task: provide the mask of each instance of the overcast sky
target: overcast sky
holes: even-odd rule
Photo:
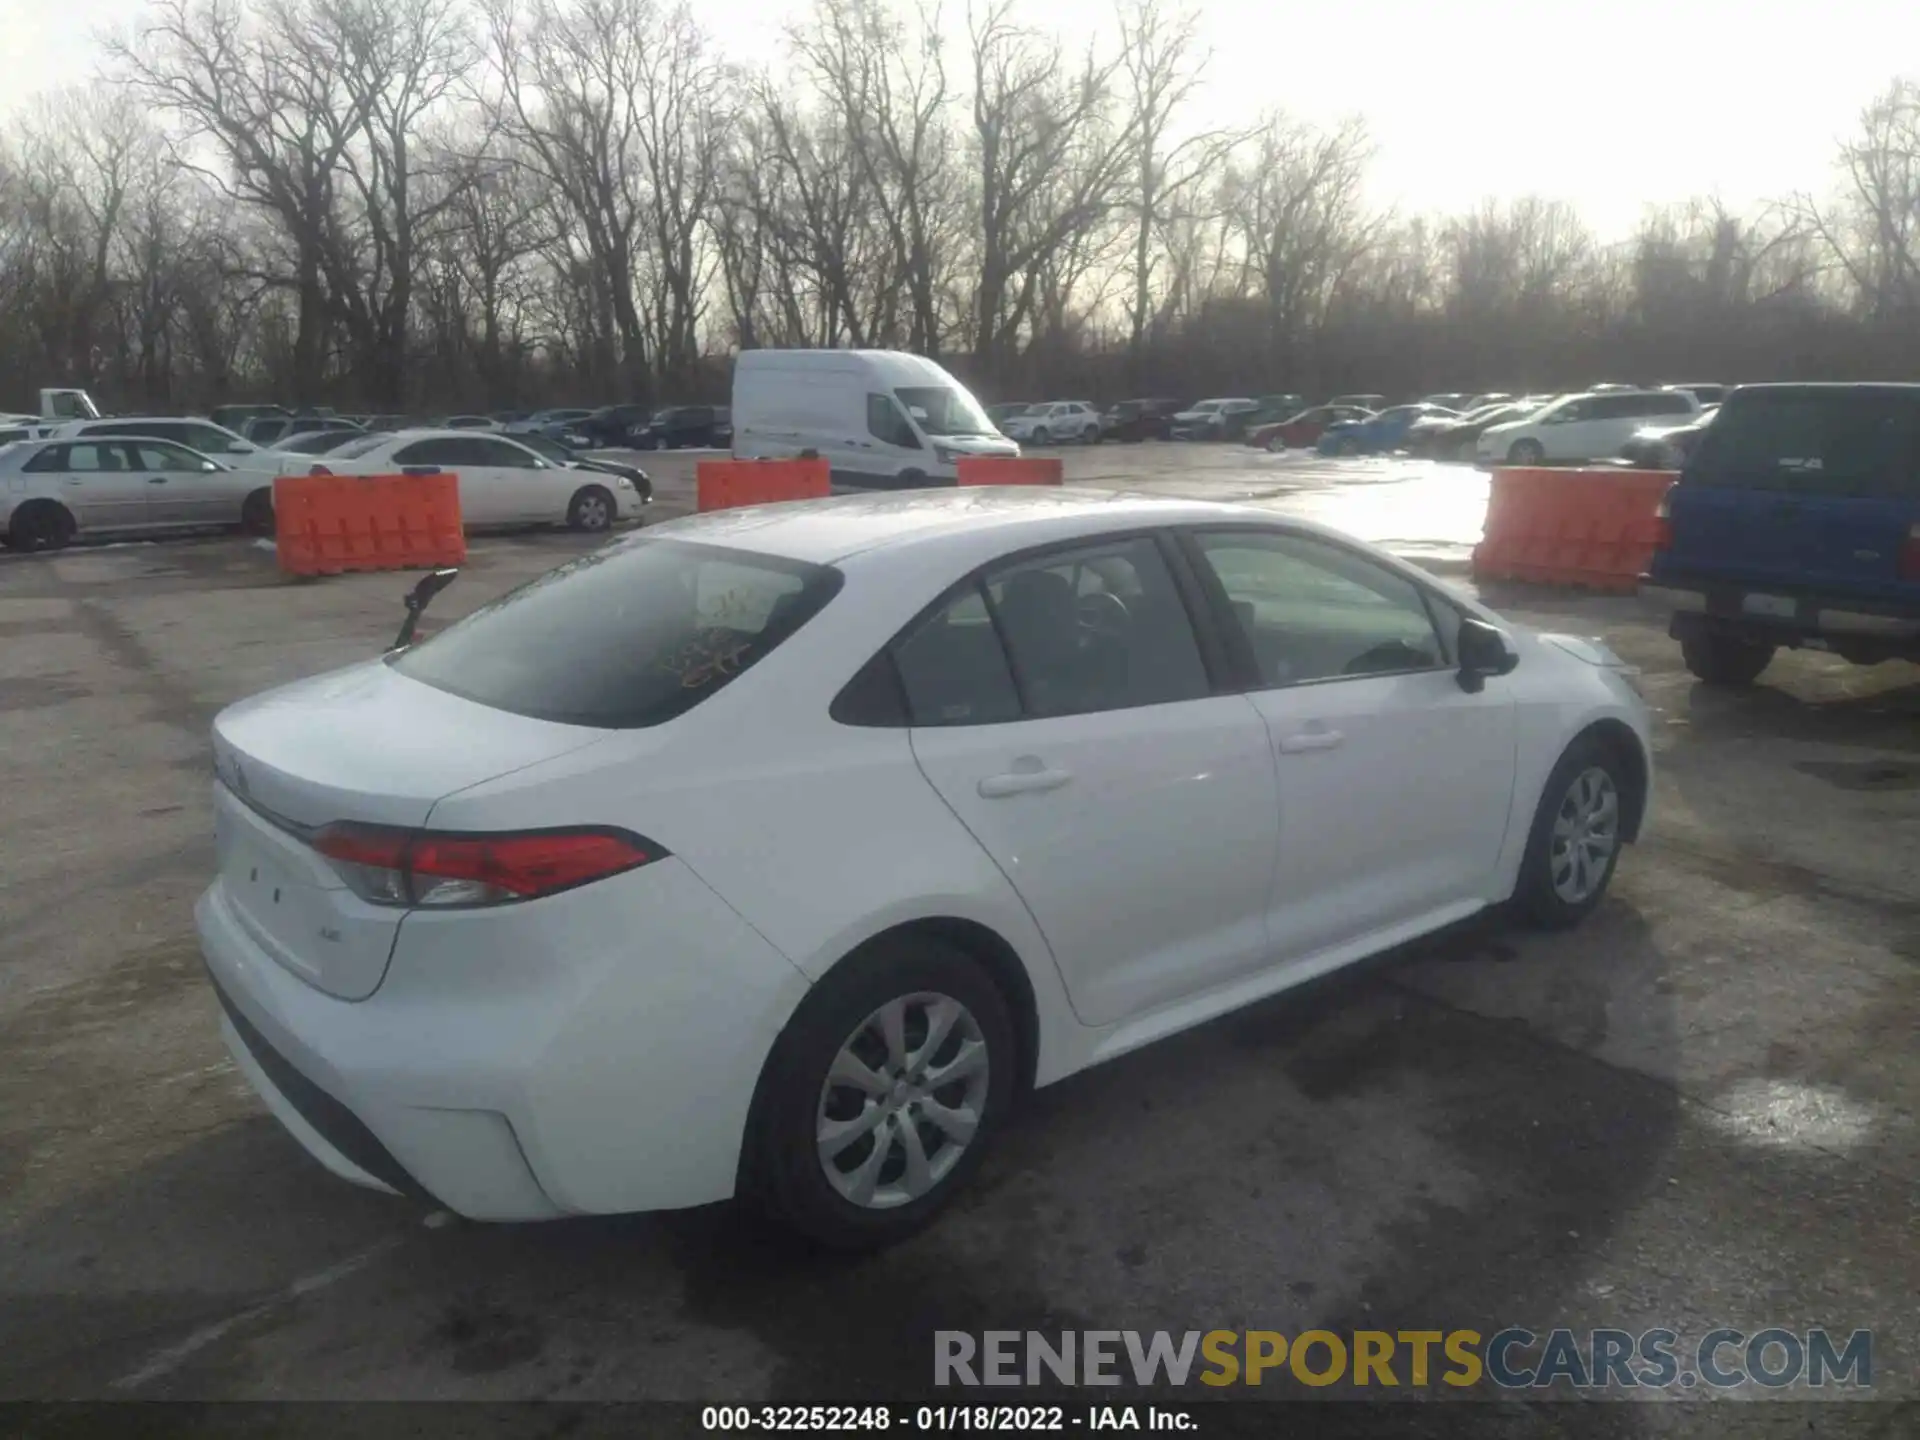
[[[1920,73],[1920,5],[1910,0],[1823,0],[1819,5],[1722,1],[1513,4],[1506,0],[1343,0],[1318,6],[1215,2],[1202,6],[1212,56],[1209,87],[1195,115],[1204,123],[1232,123],[1275,105],[1317,122],[1363,115],[1379,148],[1371,182],[1375,201],[1415,212],[1458,210],[1481,199],[1535,193],[1572,201],[1603,236],[1627,232],[1647,204],[1715,194],[1736,208],[1799,189],[1826,189],[1837,141],[1852,130],[1860,109],[1899,72]],[[99,32],[138,24],[145,0],[0,0],[0,115],[37,89],[84,82],[95,72]],[[744,60],[773,56],[781,23],[805,9],[803,0],[699,0],[697,12],[728,53]],[[1031,19],[1083,40],[1112,25],[1110,0],[1030,0]],[[950,23],[964,15],[964,0],[947,0]]]

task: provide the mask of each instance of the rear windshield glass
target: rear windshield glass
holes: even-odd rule
[[[838,570],[726,548],[644,537],[582,557],[512,591],[389,662],[403,675],[467,699],[533,719],[622,730],[657,725],[686,712],[762,659],[823,607],[841,585]]]
[[[1728,401],[1706,429],[1686,476],[1690,483],[1791,492],[1878,496],[1920,497],[1920,392],[1835,389],[1777,394],[1745,394]]]

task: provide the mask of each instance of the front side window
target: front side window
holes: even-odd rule
[[[133,447],[137,452],[141,468],[169,472],[202,472],[205,461],[179,446],[153,442],[141,442]]]
[[[996,434],[995,427],[970,394],[956,388],[945,386],[898,387],[893,395],[925,432],[936,438],[959,436],[983,436]]]
[[[892,397],[879,393],[871,393],[867,399],[868,428],[871,435],[884,443],[902,448],[921,449],[918,437]]]
[[[1209,695],[1210,684],[1186,608],[1159,548],[1151,538],[1142,537],[1040,555],[987,574],[985,585],[1030,717],[1060,716],[1184,701]]]
[[[531,469],[543,468],[539,458],[514,444],[499,440],[477,439],[464,442],[464,447],[472,452],[466,463],[498,468]]]
[[[397,671],[421,682],[498,710],[559,723],[610,729],[640,728],[666,722],[690,710],[755,665],[817,613],[839,590],[841,575],[831,568],[743,551],[648,537],[594,552],[533,580],[389,661]]]
[[[1204,533],[1197,537],[1202,557],[1223,589],[1262,685],[1273,687],[1382,674],[1443,668],[1449,656],[1420,590],[1413,582],[1353,552],[1308,537],[1245,531]]]
[[[394,452],[392,461],[403,466],[436,466],[460,463],[462,453],[459,441],[451,439],[425,439],[402,447]],[[344,447],[337,453],[343,458],[354,458],[349,452],[354,447]]]

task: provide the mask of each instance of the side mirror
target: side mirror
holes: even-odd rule
[[[1500,629],[1471,617],[1463,619],[1457,638],[1459,666],[1457,677],[1460,688],[1469,693],[1480,693],[1487,677],[1504,675],[1516,668],[1519,658]]]

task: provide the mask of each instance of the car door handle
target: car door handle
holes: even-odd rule
[[[1344,733],[1336,730],[1299,731],[1280,740],[1277,748],[1284,753],[1296,753],[1332,749],[1344,743]]]
[[[146,482],[151,485],[160,485],[168,483],[167,477],[150,477]]]
[[[1056,769],[1017,770],[984,778],[978,782],[978,792],[982,798],[1004,798],[1020,794],[1049,791],[1067,784],[1071,778],[1070,772]]]

